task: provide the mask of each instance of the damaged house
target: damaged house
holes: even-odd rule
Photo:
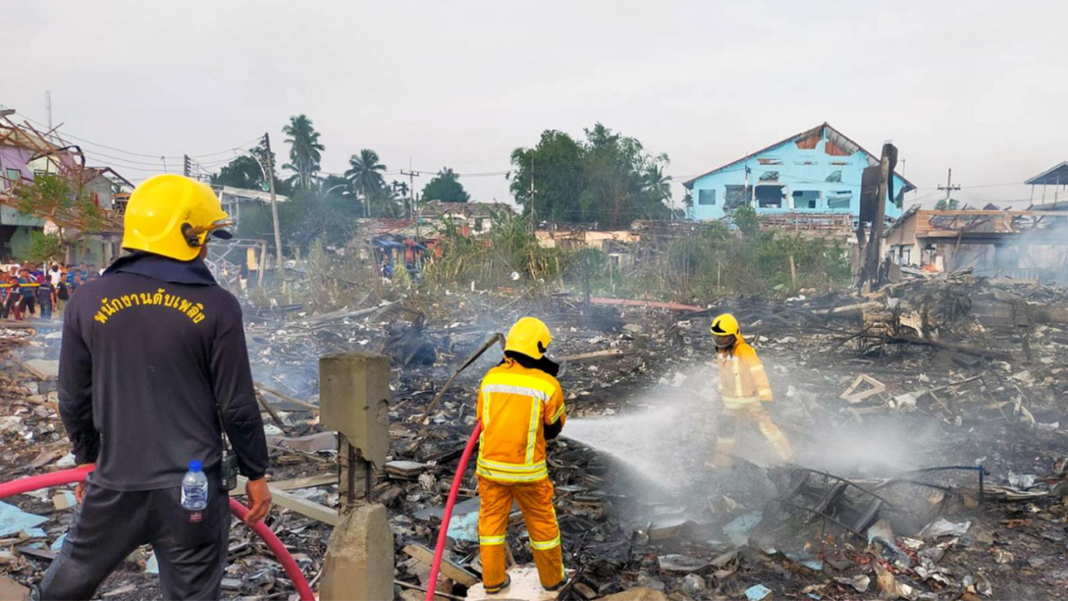
[[[121,229],[111,217],[112,209],[120,213],[133,184],[110,167],[85,167],[85,159],[77,146],[63,144],[55,132],[46,135],[27,126],[17,125],[7,120],[0,120],[0,259],[25,259],[31,251],[35,232],[48,234],[57,231],[57,225],[62,226],[68,239],[77,239],[76,243],[68,247],[65,259],[68,263],[108,264],[117,253]],[[70,179],[94,205],[106,210],[108,217],[102,225],[93,231],[80,232],[74,223],[56,224],[37,215],[27,215],[18,211],[16,201],[11,192],[17,186],[31,182],[41,174],[56,175]]]
[[[783,228],[808,229],[811,224],[818,229],[832,226],[849,231],[861,215],[861,186],[863,169],[879,164],[880,159],[828,124],[823,123],[685,182],[684,186],[693,193],[693,205],[690,218],[699,221],[718,220],[737,207],[752,206],[761,216],[774,216]],[[886,217],[893,219],[902,215],[903,195],[916,187],[895,172],[891,194],[886,200]]]
[[[883,249],[893,263],[906,267],[920,268],[929,272],[952,271],[971,268],[979,275],[1011,277],[1017,279],[1036,279],[1044,281],[1064,281],[1068,258],[1068,211],[924,210],[914,205],[886,231]]]

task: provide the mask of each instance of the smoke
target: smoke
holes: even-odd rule
[[[569,419],[562,435],[606,454],[626,466],[636,477],[627,481],[638,489],[626,491],[649,502],[706,505],[711,498],[725,495],[751,508],[758,508],[777,493],[761,466],[772,467],[782,464],[758,429],[740,420],[733,455],[738,458],[733,469],[710,468],[717,437],[721,401],[716,391],[717,374],[714,366],[696,366],[663,379],[658,387],[631,400],[625,413],[590,419]],[[821,373],[811,372],[824,383],[797,384],[805,390],[804,394],[773,376],[776,400],[767,408],[794,448],[796,466],[826,471],[847,478],[866,477],[889,478],[908,470],[975,460],[967,456],[940,432],[941,423],[921,414],[872,415],[866,418],[855,417],[838,405],[838,384],[823,379]],[[768,353],[766,367],[797,376],[805,372],[800,368],[783,369],[785,358]]]

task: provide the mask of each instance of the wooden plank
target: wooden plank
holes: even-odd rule
[[[590,352],[567,356],[559,358],[560,361],[575,362],[591,361],[605,358],[620,357],[632,354],[634,351],[629,350],[625,351],[621,349],[612,349],[608,350]]]
[[[336,510],[295,496],[276,488],[269,482],[268,487],[272,496],[272,504],[282,507],[332,526],[336,526],[340,521],[340,516]],[[244,496],[247,480],[244,476],[238,476],[238,486],[230,492],[231,496]]]
[[[285,491],[300,489],[333,484],[337,484],[339,475],[330,473],[274,482],[270,482],[270,488]]]
[[[441,573],[450,579],[466,587],[471,587],[480,582],[480,579],[470,572],[445,558],[441,565]],[[432,565],[434,556],[434,552],[424,546],[416,544],[412,544],[405,547],[403,550],[409,556],[427,565]]]

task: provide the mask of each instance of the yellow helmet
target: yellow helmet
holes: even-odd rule
[[[739,333],[739,323],[732,314],[726,313],[718,316],[712,321],[710,332],[715,336],[737,336]]]
[[[139,250],[184,261],[195,259],[210,232],[221,238],[230,238],[230,233],[216,229],[232,225],[217,196],[208,184],[175,174],[165,174],[152,177],[139,184],[130,196],[125,214],[122,247],[129,250]]]
[[[541,359],[552,340],[551,332],[545,323],[535,317],[524,317],[517,321],[510,330],[506,338],[505,351],[513,351],[537,359]]]

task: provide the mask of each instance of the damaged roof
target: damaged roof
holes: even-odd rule
[[[1027,185],[1057,185],[1068,184],[1068,160],[1049,169],[1044,172],[1029,179],[1024,182]]]
[[[879,158],[825,122],[814,127],[791,136],[722,166],[697,176],[683,183],[687,189],[692,189],[694,183],[699,179],[744,162],[770,150],[788,143],[795,142],[817,135],[821,137],[826,133],[827,138],[839,148],[849,154],[853,154],[859,151],[863,152],[867,157],[869,166],[879,165]],[[905,184],[903,191],[907,192],[915,189],[914,185],[900,174],[895,173]]]

